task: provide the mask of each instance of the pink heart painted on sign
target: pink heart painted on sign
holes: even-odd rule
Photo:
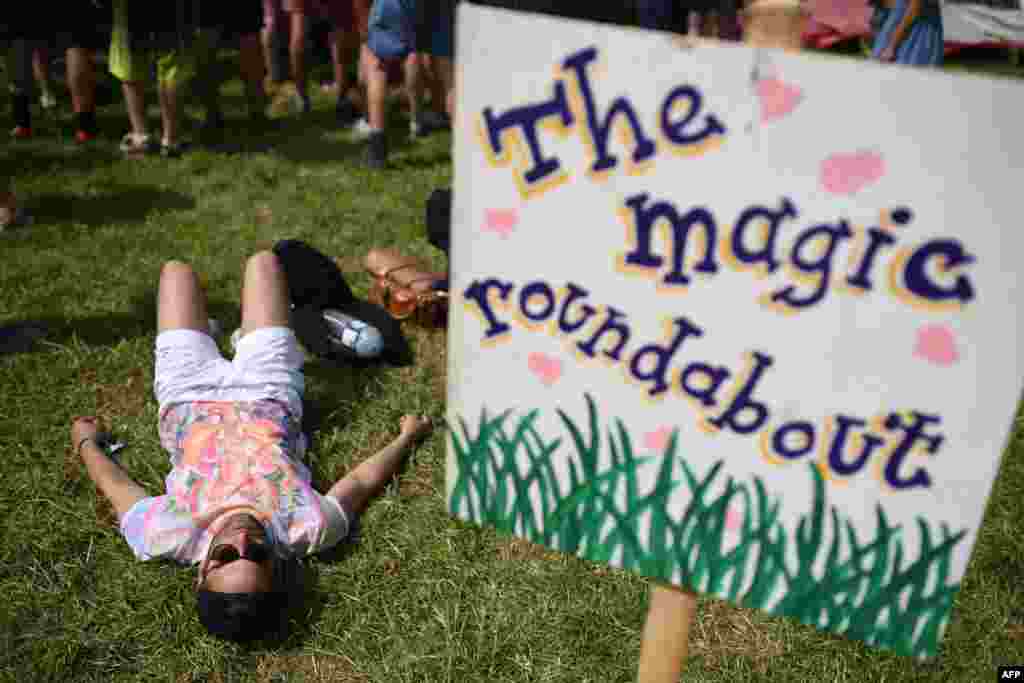
[[[528,356],[528,366],[531,372],[547,386],[551,386],[560,379],[562,372],[562,365],[561,361],[557,359],[535,351]]]
[[[659,452],[664,452],[668,445],[673,433],[672,427],[662,426],[655,430],[644,435],[644,446],[649,450]]]
[[[954,333],[945,325],[928,325],[919,329],[917,333],[917,341],[914,351],[914,355],[924,359],[936,365],[947,367],[957,362],[959,358]]]
[[[731,505],[727,510],[725,515],[724,526],[726,530],[734,532],[739,530],[742,525],[742,516],[736,508]]]
[[[879,153],[870,151],[861,151],[850,154],[839,153],[831,155],[822,162],[820,173],[820,182],[823,189],[832,194],[844,194],[851,195],[879,180],[885,175],[886,169],[884,159]]]
[[[769,122],[783,117],[791,113],[797,106],[803,98],[802,91],[798,86],[787,83],[776,77],[772,77],[759,80],[755,90],[761,105],[761,122]]]
[[[518,213],[516,209],[486,209],[483,231],[494,232],[504,239],[507,239],[515,229],[518,223]]]

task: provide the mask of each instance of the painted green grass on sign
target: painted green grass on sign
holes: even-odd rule
[[[723,474],[721,460],[700,476],[680,455],[676,433],[660,456],[637,456],[627,427],[617,418],[603,436],[594,400],[587,394],[586,434],[562,409],[557,412],[570,437],[547,439],[535,427],[539,411],[532,410],[511,424],[511,410],[491,417],[483,410],[475,433],[461,417],[461,434],[451,431],[457,465],[455,485],[448,504],[451,513],[590,560],[612,564],[664,581],[677,576],[694,589],[778,616],[786,616],[910,656],[934,656],[960,583],[950,583],[951,554],[967,531],[952,533],[944,523],[938,536],[924,519],[917,518],[921,538],[915,560],[908,562],[900,527],[889,523],[882,506],[876,506],[877,525],[872,539],[860,539],[851,522],[827,500],[826,484],[814,464],[808,466],[813,489],[810,510],[801,514],[795,530],[788,531],[779,520],[780,501],[768,493],[759,476],[750,485]],[[653,488],[642,493],[638,485],[638,469],[660,460]],[[668,497],[682,486],[690,502],[679,517],[669,516]],[[555,459],[568,474],[568,485],[556,478]],[[646,520],[650,533],[641,533]],[[674,474],[681,465],[682,479]]]

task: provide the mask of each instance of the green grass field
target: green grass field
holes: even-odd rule
[[[395,246],[443,267],[440,255],[423,240],[423,205],[431,189],[451,184],[450,134],[405,144],[401,117],[396,115],[391,169],[377,173],[361,168],[361,148],[332,126],[330,103],[321,97],[307,121],[288,121],[266,139],[272,151],[231,156],[199,150],[180,160],[122,160],[115,147],[127,124],[118,94],[104,77],[100,116],[105,141],[85,153],[72,148],[66,119],[40,119],[35,141],[0,146],[0,170],[35,213],[36,225],[0,234],[0,326],[29,322],[49,330],[29,352],[0,355],[0,681],[26,683],[53,681],[278,681],[402,682],[439,681],[629,681],[634,677],[648,585],[636,576],[451,520],[444,501],[445,432],[437,432],[417,451],[402,477],[364,516],[360,542],[307,564],[308,589],[287,638],[243,649],[206,636],[194,613],[191,572],[163,563],[137,563],[118,533],[111,509],[98,496],[69,445],[69,424],[74,415],[99,413],[129,445],[121,462],[152,493],[160,493],[169,464],[157,438],[152,387],[156,281],[161,263],[171,257],[190,261],[206,278],[211,314],[229,333],[241,320],[237,306],[244,257],[283,238],[299,238],[340,259],[356,293],[365,296],[370,280],[361,270],[361,258],[372,246]],[[922,663],[716,600],[702,598],[693,635],[688,681],[990,681],[999,665],[1024,663],[1024,424],[1019,419],[938,658]],[[410,411],[444,414],[445,334],[407,329],[417,362],[406,368],[344,369],[313,361],[307,367],[312,469],[319,487],[326,486],[397,433],[399,416]],[[949,67],[1023,76],[1012,67],[968,58]],[[224,88],[230,114],[242,116],[241,86],[236,79]],[[260,142],[240,133],[238,143]],[[6,102],[0,120],[10,121]]]

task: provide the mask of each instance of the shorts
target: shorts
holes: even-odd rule
[[[109,57],[109,71],[121,81],[135,82],[148,80],[152,69],[152,62],[155,58],[157,79],[160,84],[174,87],[185,85],[195,74],[194,57],[191,50],[172,49],[155,51],[133,50],[130,45],[130,39],[126,23],[125,4],[126,0],[121,0],[114,3],[113,27]]]
[[[374,0],[368,20],[369,27],[367,39],[367,45],[373,54],[382,60],[403,59],[416,49],[416,9],[410,0]]]
[[[166,406],[177,403],[201,401],[248,401],[275,400],[285,405],[295,419],[301,421],[304,378],[301,370],[305,357],[292,330],[286,327],[268,327],[254,330],[239,340],[233,361],[229,361],[222,356],[214,340],[206,333],[188,329],[174,329],[160,333],[156,340],[154,392],[162,413]]]
[[[432,0],[428,2],[420,0],[417,5],[418,15],[417,19],[416,48],[418,52],[428,53],[434,56],[452,59],[454,55],[454,41],[455,4],[454,0]]]

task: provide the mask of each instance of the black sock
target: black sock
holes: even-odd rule
[[[30,109],[31,103],[29,95],[18,94],[13,96],[13,113],[15,124],[17,127],[31,128],[31,113]]]
[[[91,135],[95,135],[98,130],[98,125],[96,119],[96,115],[95,111],[86,111],[82,112],[76,112],[75,116],[77,129],[85,132]]]

